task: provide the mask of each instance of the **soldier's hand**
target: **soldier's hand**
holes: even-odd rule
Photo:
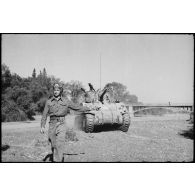
[[[45,128],[43,126],[40,131],[41,134],[44,134],[45,132]]]

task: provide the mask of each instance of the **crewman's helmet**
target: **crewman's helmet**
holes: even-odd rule
[[[63,86],[62,85],[58,83],[54,83],[53,88],[53,90],[60,89],[60,96],[62,94],[63,90]]]

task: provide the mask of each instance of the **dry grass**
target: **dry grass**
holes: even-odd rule
[[[170,162],[189,162],[193,161],[193,137],[186,136],[185,132],[192,131],[192,124],[190,124],[186,121],[190,116],[183,114],[153,117],[139,117],[133,118],[129,131],[126,133],[116,130],[110,131],[104,131],[88,134],[78,130],[73,133],[72,132],[67,134],[67,142],[65,142],[64,155],[64,161],[67,162]],[[39,133],[40,116],[35,121],[27,122],[3,123],[2,126],[2,143],[7,146],[2,152],[2,160],[5,162],[15,161],[16,162],[42,162],[50,153],[50,147],[47,141],[47,132],[44,136]],[[68,121],[73,121],[69,116]]]

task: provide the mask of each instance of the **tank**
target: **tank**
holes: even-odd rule
[[[86,92],[85,93],[85,102],[82,103],[83,106],[86,106],[90,108],[90,111],[84,113],[83,122],[83,129],[86,133],[90,133],[94,131],[97,128],[109,127],[117,129],[119,129],[124,132],[127,132],[129,128],[130,124],[130,115],[127,108],[124,103],[122,103],[118,101],[111,101],[108,94],[106,93],[110,90],[109,89],[105,89],[102,91],[96,91],[92,88],[90,87],[90,91]],[[89,86],[92,86],[90,83]]]

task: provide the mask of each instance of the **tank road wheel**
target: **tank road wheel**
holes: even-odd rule
[[[90,114],[86,114],[85,117],[85,125],[84,129],[86,133],[90,133],[93,132],[94,128],[94,115]]]
[[[129,128],[130,124],[130,117],[128,113],[124,113],[126,114],[123,114],[123,123],[120,127],[120,130],[124,132],[127,132]]]

